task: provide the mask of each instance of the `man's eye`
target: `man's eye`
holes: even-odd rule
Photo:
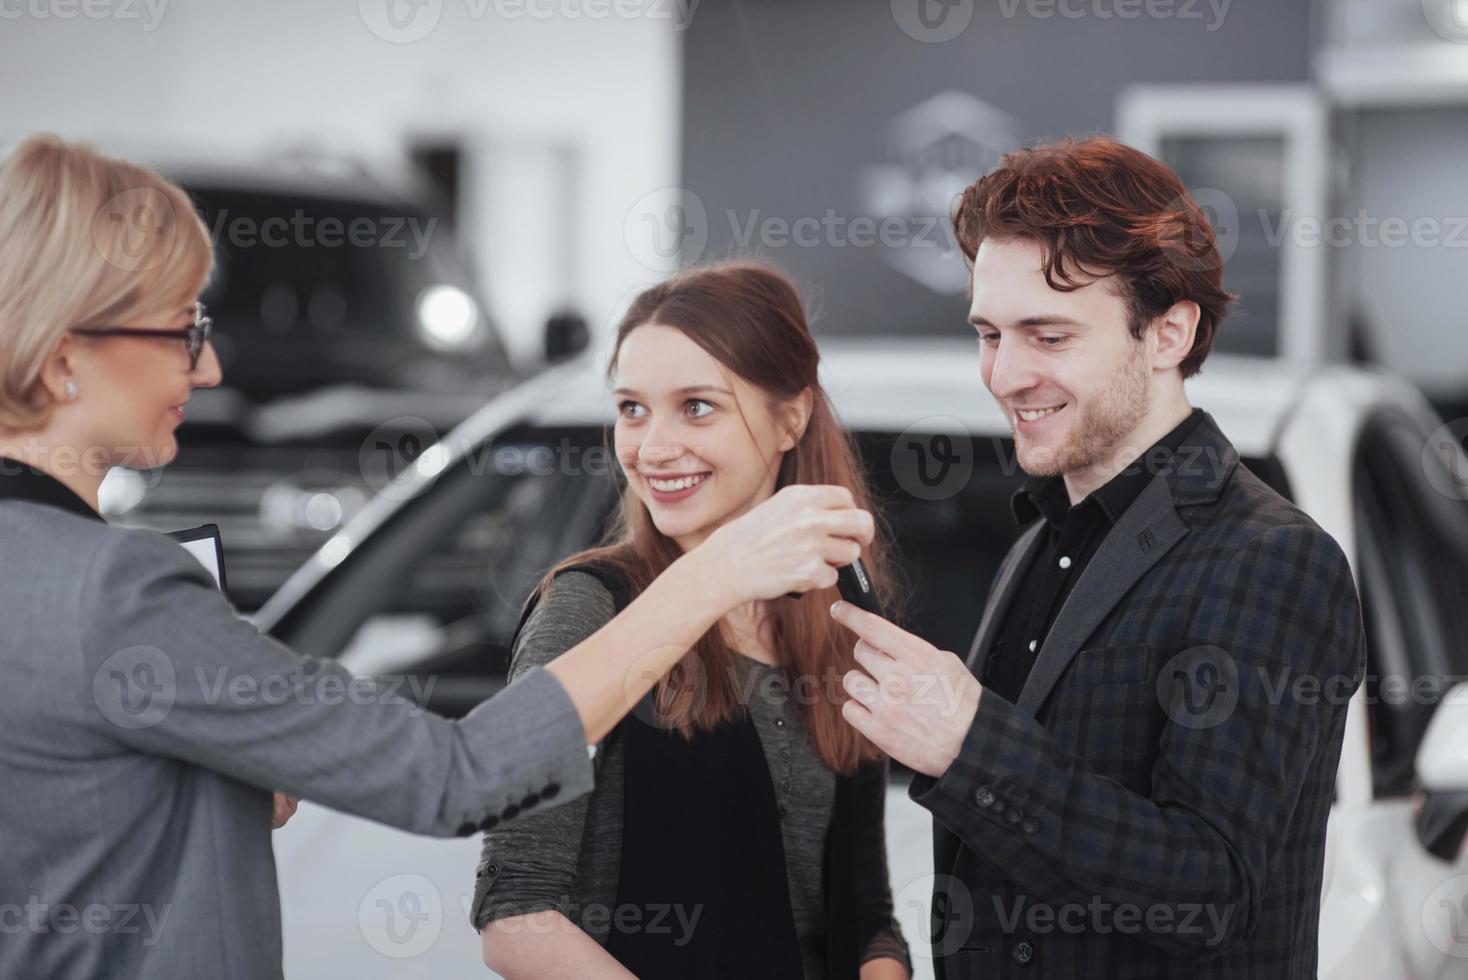
[[[1048,347],[1057,347],[1064,343],[1066,339],[1065,337],[1042,337],[1040,339],[1041,343]]]
[[[690,415],[696,418],[700,418],[705,417],[713,411],[714,407],[710,402],[699,399],[690,399],[687,403],[690,410]],[[699,405],[708,410],[703,412],[695,411]]]
[[[983,333],[979,334],[978,339],[981,344],[997,344],[1000,335],[996,332],[992,332],[990,333]]]

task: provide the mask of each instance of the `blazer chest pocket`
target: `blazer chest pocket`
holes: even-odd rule
[[[1090,687],[1109,684],[1130,684],[1139,683],[1147,679],[1149,646],[1143,645],[1090,647],[1079,651],[1060,684],[1081,687]]]

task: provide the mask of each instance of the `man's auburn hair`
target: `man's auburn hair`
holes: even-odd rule
[[[1234,297],[1222,288],[1222,263],[1211,224],[1173,170],[1146,154],[1108,138],[1092,138],[1015,151],[1002,157],[999,166],[967,188],[956,203],[953,220],[958,241],[970,265],[984,238],[1034,240],[1044,251],[1043,273],[1051,288],[1071,292],[1098,277],[1114,273],[1117,290],[1127,305],[1132,336],[1140,340],[1149,323],[1179,301],[1192,300],[1201,310],[1192,349],[1179,366],[1183,379],[1196,374],[1209,353],[1216,331]]]

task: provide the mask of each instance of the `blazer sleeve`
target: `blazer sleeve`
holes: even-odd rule
[[[485,831],[470,915],[473,926],[481,931],[489,921],[555,909],[574,921],[579,917],[569,905],[582,851],[590,794],[556,808]],[[612,596],[594,576],[570,570],[557,576],[516,637],[510,668],[512,685],[596,632],[616,614]],[[597,769],[606,756],[598,751]],[[600,783],[594,793],[604,791]]]
[[[265,790],[277,790],[402,829],[435,836],[471,835],[488,817],[503,819],[571,800],[590,790],[593,778],[582,723],[564,687],[548,672],[534,670],[457,722],[432,715],[382,682],[354,676],[334,661],[300,656],[238,616],[201,565],[174,541],[153,532],[138,530],[113,533],[92,557],[79,587],[73,624],[96,711],[91,714],[100,732],[135,751],[173,758],[219,772]]]
[[[1317,526],[1270,527],[1221,558],[1191,619],[1190,645],[1222,650],[1237,668],[1238,703],[1208,727],[1169,723],[1161,733],[1150,795],[1140,795],[1094,772],[1084,759],[1064,752],[1035,717],[986,690],[957,759],[939,778],[915,777],[909,794],[972,849],[1027,887],[1035,901],[1083,906],[1094,900],[1172,911],[1169,922],[1182,921],[1180,908],[1209,909],[1219,922],[1195,931],[1152,927],[1150,915],[1139,924],[1138,938],[1173,951],[1196,954],[1226,948],[1247,936],[1259,914],[1282,826],[1295,808],[1307,771],[1320,752],[1338,756],[1348,698],[1363,678],[1365,646],[1356,591],[1347,562],[1335,541]],[[1294,685],[1268,686],[1284,672],[1336,684],[1329,697],[1301,697]]]

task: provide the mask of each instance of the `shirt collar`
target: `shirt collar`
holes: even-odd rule
[[[105,523],[105,519],[79,496],[61,482],[43,471],[10,457],[0,456],[0,499],[16,499],[55,507],[82,517],[89,518]]]
[[[1110,523],[1114,524],[1143,491],[1154,475],[1160,472],[1206,414],[1201,408],[1194,408],[1186,418],[1109,481],[1072,507],[1062,477],[1031,477],[1011,496],[1011,507],[1017,522],[1022,525],[1042,516],[1057,530],[1064,525],[1070,514],[1098,508]]]

